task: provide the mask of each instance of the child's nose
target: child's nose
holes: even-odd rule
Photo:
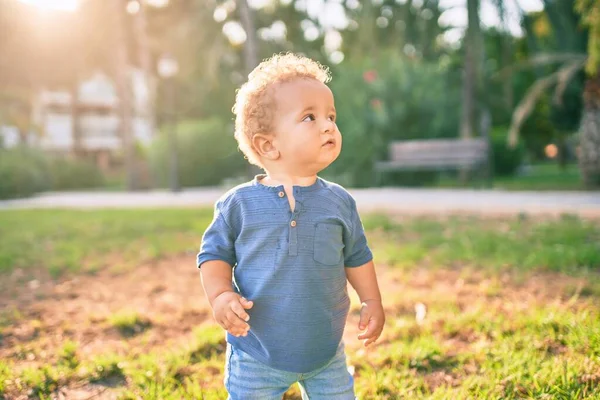
[[[322,127],[323,134],[324,133],[328,133],[334,130],[334,122],[328,119],[326,119]]]

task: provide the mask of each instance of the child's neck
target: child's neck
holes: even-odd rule
[[[285,187],[300,186],[310,186],[316,182],[317,176],[316,174],[302,175],[291,174],[271,171],[266,171],[266,175],[261,181],[262,184],[269,186],[275,186],[284,185]]]

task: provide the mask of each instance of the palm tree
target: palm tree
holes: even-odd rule
[[[583,24],[589,29],[588,54],[569,53],[551,54],[540,54],[519,65],[511,67],[507,72],[526,67],[562,63],[561,67],[553,73],[538,79],[527,92],[513,114],[509,135],[509,145],[514,146],[518,142],[520,128],[525,120],[531,113],[536,103],[548,88],[555,86],[554,101],[559,104],[563,94],[569,83],[579,70],[585,67],[587,75],[583,96],[584,100],[584,109],[580,127],[580,141],[578,149],[579,164],[585,188],[600,188],[600,40],[600,4],[595,0],[576,0],[575,7],[581,16]]]
[[[577,11],[581,14],[584,24],[588,26],[589,31],[588,50],[588,57],[586,65],[586,71],[588,78],[585,85],[584,94],[584,111],[580,131],[581,138],[580,142],[579,163],[585,186],[589,188],[600,188],[600,3],[594,0],[578,0],[577,5]]]

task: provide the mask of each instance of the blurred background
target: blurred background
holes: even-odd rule
[[[81,190],[143,190],[164,188],[174,191],[187,187],[231,185],[255,174],[238,150],[234,139],[232,107],[236,90],[259,61],[279,51],[300,52],[330,67],[340,129],[345,139],[341,157],[322,174],[346,186],[489,187],[512,190],[576,190],[600,186],[600,125],[595,121],[599,107],[600,7],[594,0],[101,0],[0,0],[0,198],[26,197],[44,191]],[[402,168],[402,160],[394,160],[393,144],[411,140],[448,139],[440,143],[454,143],[471,138],[486,144],[465,155],[481,158],[482,164],[470,169],[458,160],[442,165],[419,164],[422,168]],[[453,151],[425,146],[423,158]],[[382,174],[377,165],[383,161],[399,161]],[[485,180],[475,171],[485,165]]]

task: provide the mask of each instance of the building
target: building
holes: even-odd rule
[[[79,150],[87,156],[93,157],[101,167],[105,167],[123,150],[123,142],[119,132],[120,119],[116,86],[108,76],[101,72],[97,72],[80,84],[77,92],[80,140]],[[29,136],[28,143],[49,152],[63,154],[73,154],[76,146],[73,130],[73,113],[72,96],[70,92],[43,89],[35,98],[32,109],[32,121],[38,132]],[[143,145],[149,144],[153,137],[153,130],[149,112],[149,89],[145,82],[143,73],[138,70],[131,70],[131,86],[133,103],[132,124],[133,135],[136,141]],[[0,134],[4,147],[11,147],[17,145],[19,141],[18,131],[12,127],[4,127],[0,128]]]

